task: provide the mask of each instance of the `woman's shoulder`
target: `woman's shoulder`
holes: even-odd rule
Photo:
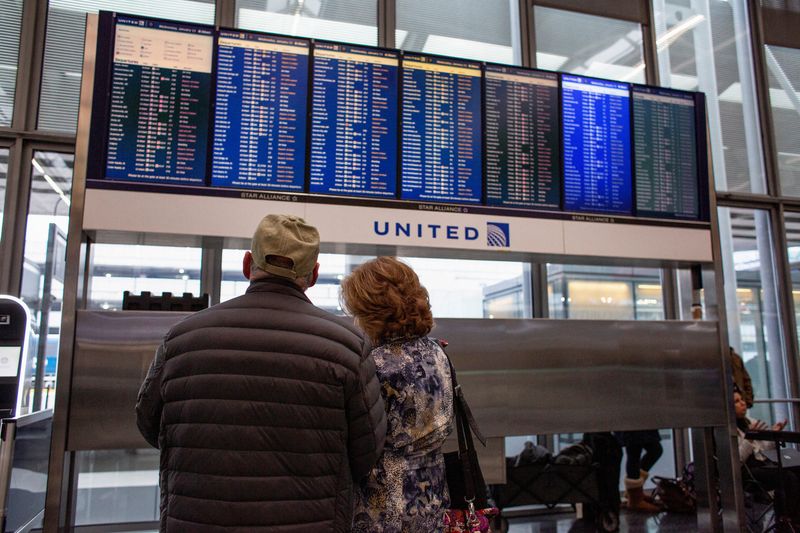
[[[417,364],[424,361],[429,364],[438,359],[447,358],[437,340],[426,336],[407,339],[400,339],[382,344],[373,349],[372,354],[379,369],[401,368]]]
[[[421,351],[442,351],[438,340],[427,336],[406,338],[392,339],[374,347],[372,353],[375,354],[393,354],[397,355],[410,354]]]

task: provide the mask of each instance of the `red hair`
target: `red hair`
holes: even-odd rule
[[[380,257],[362,264],[342,281],[342,300],[347,311],[354,316],[358,324],[373,342],[380,343],[396,338],[417,337],[427,335],[433,327],[433,319],[427,290],[420,284],[418,276],[409,266],[392,257]]]

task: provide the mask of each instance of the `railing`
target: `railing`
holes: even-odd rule
[[[785,404],[789,405],[796,404],[800,405],[800,398],[770,398],[766,399],[762,399],[754,400],[753,404],[763,404],[767,405],[778,404]],[[794,424],[790,423],[789,427],[795,426],[793,428],[796,432],[800,427],[800,421],[794,420]],[[793,446],[798,447],[798,444]]]
[[[764,399],[754,400],[753,404],[766,403],[764,404],[781,403],[800,404],[800,398],[773,398],[771,399]]]

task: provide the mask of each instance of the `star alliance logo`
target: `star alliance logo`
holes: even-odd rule
[[[510,247],[510,232],[508,223],[494,222],[487,222],[487,245],[491,247]]]

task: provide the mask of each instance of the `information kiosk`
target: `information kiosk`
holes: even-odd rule
[[[28,371],[28,352],[31,333],[30,328],[30,312],[25,303],[14,297],[6,295],[0,295],[0,418],[9,418],[23,414],[24,407],[29,399],[26,397],[31,385],[29,378],[32,373]]]

